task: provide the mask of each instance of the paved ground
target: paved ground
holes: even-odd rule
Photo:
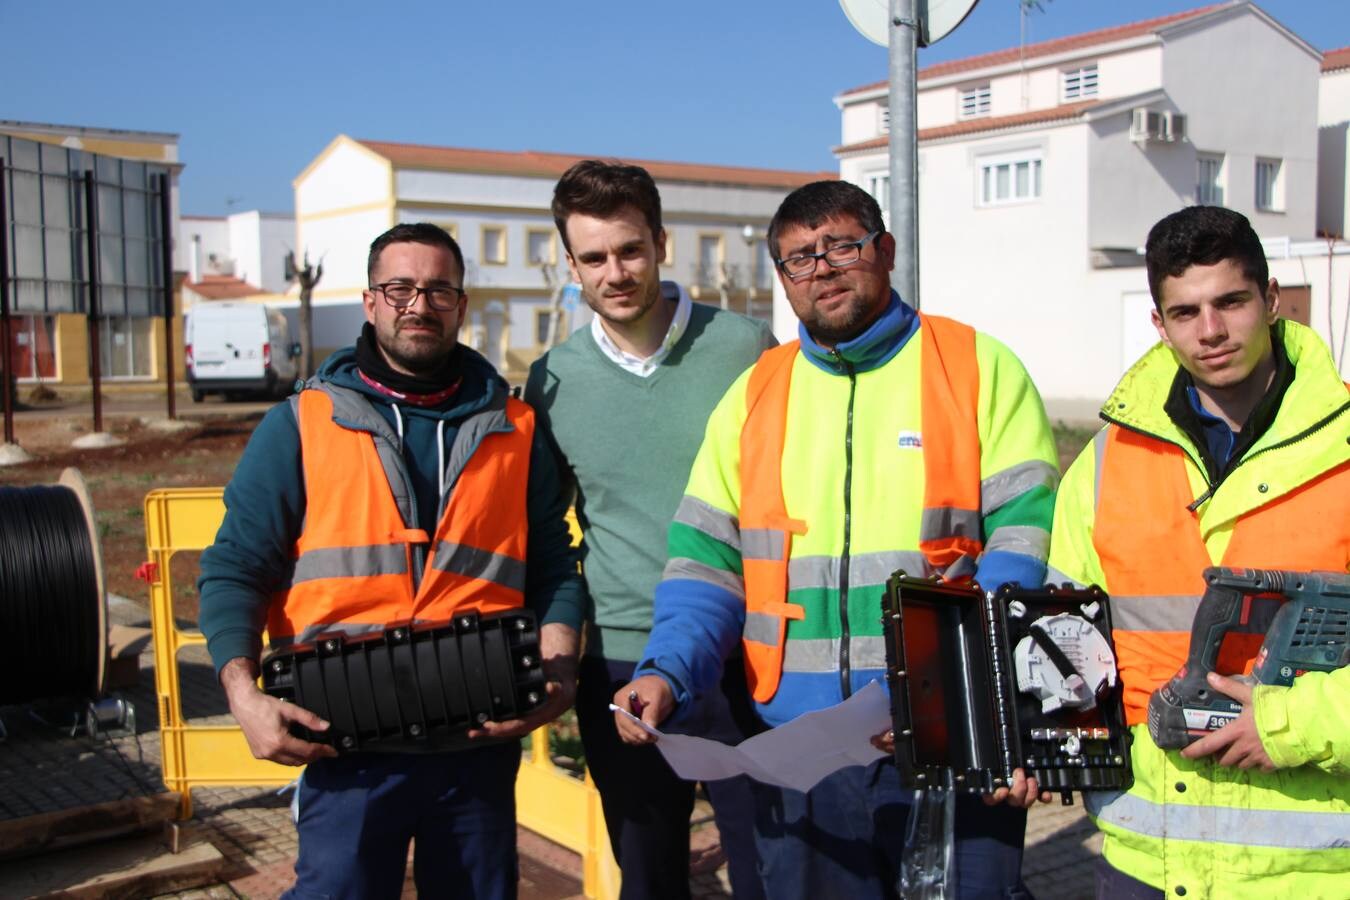
[[[142,655],[139,686],[122,693],[136,708],[137,734],[95,741],[81,734],[71,738],[69,713],[51,708],[34,712],[16,707],[0,709],[9,736],[0,746],[0,819],[20,819],[40,813],[162,791],[156,705],[153,700],[152,658],[148,651]],[[270,790],[243,788],[194,791],[195,817],[183,825],[180,838],[187,843],[209,841],[228,859],[223,882],[173,895],[178,898],[275,898],[291,884],[296,842],[288,811],[289,798]],[[1025,878],[1037,898],[1080,898],[1092,896],[1091,865],[1101,843],[1078,806],[1062,807],[1057,804],[1039,807],[1032,813],[1027,836]],[[521,830],[522,900],[559,900],[580,897],[580,860],[576,855]],[[230,721],[203,649],[192,648],[179,659],[186,715],[201,724]],[[725,869],[706,805],[696,809],[691,887],[696,898],[728,898]],[[113,601],[109,618],[124,624],[147,623],[146,612],[135,603]]]

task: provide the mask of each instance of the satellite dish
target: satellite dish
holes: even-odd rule
[[[926,47],[946,36],[963,22],[979,0],[915,0],[916,12],[919,21],[918,46]],[[870,41],[884,47],[889,46],[889,21],[890,17],[889,0],[839,0],[846,16],[857,31]]]

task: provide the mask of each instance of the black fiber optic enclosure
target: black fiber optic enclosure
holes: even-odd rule
[[[522,609],[483,615],[473,612],[458,613],[450,622],[391,625],[382,631],[354,637],[336,631],[271,652],[262,662],[263,691],[313,712],[331,724],[322,733],[296,726],[292,732],[302,739],[332,745],[342,753],[363,750],[406,752],[453,750],[491,742],[467,737],[467,731],[484,723],[519,718],[542,706],[547,696],[534,611]]]

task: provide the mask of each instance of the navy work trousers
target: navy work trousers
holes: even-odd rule
[[[901,897],[900,878],[905,831],[914,792],[900,787],[898,770],[889,758],[864,766],[852,766],[831,774],[806,793],[755,783],[756,831],[765,891],[775,900],[896,900]],[[1029,897],[1020,878],[1026,811],[1002,805],[987,808],[977,795],[958,795],[956,800],[955,897],[965,900],[1011,900]]]
[[[581,662],[576,706],[587,765],[601,798],[612,849],[622,873],[621,900],[654,898],[689,899],[689,823],[694,801],[694,784],[677,777],[654,746],[633,746],[622,743],[614,724],[614,713],[607,708],[616,691],[631,680],[636,663],[585,657]],[[753,825],[754,808],[749,779],[744,776],[706,784],[728,865],[733,894],[740,900],[759,900],[764,897],[757,871]],[[678,731],[735,743],[747,734],[733,721],[725,693],[715,692],[679,723]],[[724,683],[728,690],[744,692],[744,681],[734,672]]]
[[[366,753],[315,761],[306,768],[298,789],[299,855],[296,864],[297,882],[286,898],[399,898],[402,889],[410,840],[415,839],[414,875],[419,897],[472,897],[478,900],[505,900],[516,897],[518,876],[514,790],[521,754],[520,743],[513,741],[463,751],[420,754]]]

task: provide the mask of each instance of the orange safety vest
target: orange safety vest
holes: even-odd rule
[[[1187,508],[1193,500],[1185,453],[1179,446],[1110,424],[1098,470],[1098,491],[1093,540],[1110,593],[1114,636],[1128,725],[1146,722],[1149,697],[1153,691],[1176,674],[1188,656],[1191,624],[1205,587],[1201,572],[1213,564],[1202,538],[1197,514]],[[1350,531],[1333,523],[1344,522],[1346,497],[1350,497],[1350,461],[1239,517],[1220,565],[1304,571],[1322,569],[1340,570],[1350,556]],[[1218,672],[1249,672],[1275,610],[1268,606],[1252,608],[1253,614],[1224,640],[1217,664]]]
[[[273,643],[304,642],[325,631],[339,630],[351,634],[382,630],[393,623],[447,621],[458,611],[496,612],[523,606],[528,523],[527,488],[535,415],[527,405],[509,397],[504,411],[486,411],[480,416],[497,417],[496,428],[489,426],[459,472],[434,534],[408,527],[395,493],[402,497],[410,515],[414,501],[404,486],[408,482],[396,453],[382,455],[371,433],[344,427],[333,421],[333,400],[324,389],[308,389],[299,394],[296,411],[307,500],[304,524],[295,546],[295,568],[291,583],[270,605],[268,628]],[[425,562],[419,583],[413,577],[418,547],[425,548]],[[459,427],[467,441],[472,417]]]
[[[800,344],[794,340],[766,351],[754,366],[747,387],[747,413],[740,437],[741,502],[739,519],[747,617],[755,614],[777,618],[777,641],[767,644],[744,633],[742,641],[748,684],[754,700],[764,704],[773,697],[781,680],[788,619],[804,619],[805,609],[787,601],[792,534],[806,534],[808,523],[788,517],[782,490],[782,466],[792,369]],[[921,423],[924,452],[925,487],[919,547],[934,570],[953,580],[971,578],[982,544],[980,445],[978,432],[979,380],[974,328],[947,318],[920,314],[921,366]]]

